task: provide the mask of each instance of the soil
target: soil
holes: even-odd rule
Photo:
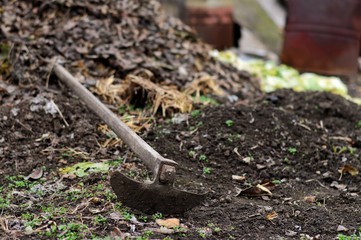
[[[189,119],[179,124],[159,118],[157,124],[143,137],[163,155],[178,162],[180,166],[176,184],[178,188],[208,192],[208,198],[199,206],[178,217],[187,231],[184,235],[177,233],[169,235],[175,239],[263,239],[298,238],[331,239],[337,237],[339,224],[349,230],[345,234],[356,233],[361,224],[360,175],[353,176],[344,168],[342,175],[339,170],[346,166],[360,170],[361,129],[357,127],[361,117],[360,107],[337,96],[327,93],[299,93],[283,90],[271,94],[259,101],[249,105],[209,106],[189,115]],[[54,90],[40,89],[19,89],[17,97],[4,97],[0,112],[0,156],[1,182],[4,186],[10,181],[3,176],[14,175],[27,175],[34,169],[45,166],[44,185],[59,181],[58,169],[79,161],[100,161],[130,155],[125,146],[99,147],[108,137],[97,128],[101,121],[70,93]],[[20,199],[7,209],[3,209],[1,217],[7,219],[12,216],[6,232],[1,233],[2,237],[14,235],[37,239],[41,236],[35,234],[23,235],[25,224],[20,220],[24,211],[39,215],[40,207],[35,207],[25,210],[18,206],[27,199]],[[117,229],[134,236],[147,229],[154,229],[154,223],[136,224],[138,231],[132,231],[132,224],[110,217],[111,210],[100,204],[106,211],[102,213],[108,220],[107,225],[93,229],[96,236],[109,236]],[[34,98],[53,99],[63,115],[46,113],[43,108],[34,110]],[[47,194],[42,198],[35,201],[35,206],[45,205],[50,198],[54,205],[76,207],[81,203],[81,199],[70,201],[60,198],[51,198],[51,194]],[[86,187],[90,188],[100,182],[104,184],[102,191],[111,191],[107,179],[97,174],[82,180]],[[63,157],[61,148],[75,149],[79,152],[87,153],[86,157]],[[80,179],[62,179],[65,190],[77,184]],[[94,216],[94,212],[84,211],[82,217],[87,224]],[[155,231],[150,239],[161,239],[168,236]],[[269,191],[263,191],[255,187],[263,183]],[[241,180],[232,180],[232,175],[242,176]],[[139,219],[140,212],[132,210]]]

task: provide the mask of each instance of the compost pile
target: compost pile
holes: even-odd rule
[[[166,16],[156,1],[125,0],[119,1],[8,1],[2,0],[0,8],[1,19],[0,72],[0,238],[41,239],[88,239],[92,238],[137,239],[330,239],[347,235],[357,238],[360,234],[361,218],[360,189],[361,107],[339,96],[320,92],[298,93],[288,90],[274,92],[260,98],[257,86],[247,74],[212,59],[208,56],[209,47],[201,42],[191,30],[176,19]],[[165,216],[160,213],[149,215],[127,207],[118,202],[109,184],[109,170],[121,170],[133,178],[144,180],[151,177],[138,158],[69,90],[63,87],[50,72],[55,57],[84,84],[100,96],[115,97],[101,91],[103,84],[111,82],[118,85],[127,80],[145,85],[144,89],[153,90],[165,86],[193,96],[192,84],[213,78],[212,83],[239,97],[235,103],[219,104],[213,95],[204,95],[198,85],[193,89],[208,100],[207,104],[199,102],[187,110],[142,115],[147,109],[135,109],[132,104],[114,105],[112,101],[105,101],[123,119],[132,122],[136,116],[141,116],[146,123],[140,132],[145,140],[164,156],[180,163],[176,186],[182,189],[209,192],[203,204],[182,215]],[[150,82],[143,79],[144,73],[149,77]]]
[[[258,90],[250,80],[246,73],[242,73],[230,66],[217,62],[209,56],[210,47],[200,41],[192,30],[177,19],[166,15],[157,1],[126,0],[120,1],[74,1],[68,0],[46,1],[11,1],[1,0],[0,22],[2,22],[0,39],[16,44],[11,46],[11,57],[12,69],[10,78],[15,82],[24,84],[37,82],[43,85],[49,74],[49,66],[45,60],[49,61],[56,56],[65,62],[65,66],[76,75],[82,75],[90,79],[97,79],[113,75],[121,79],[134,70],[143,69],[150,70],[155,76],[154,81],[175,85],[181,89],[188,83],[193,81],[203,74],[207,74],[217,79],[223,87],[243,98],[255,94]]]

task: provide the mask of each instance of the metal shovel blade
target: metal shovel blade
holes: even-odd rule
[[[157,182],[150,183],[150,184],[138,182],[126,176],[118,171],[115,171],[111,176],[110,182],[113,189],[119,200],[125,205],[139,210],[146,213],[152,214],[158,212],[165,214],[180,214],[200,204],[203,199],[205,198],[206,194],[196,194],[175,189],[172,185],[164,185]]]

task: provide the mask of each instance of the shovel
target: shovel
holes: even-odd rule
[[[80,83],[64,68],[60,65],[55,63],[53,70],[57,77],[76,93],[91,110],[95,113],[114,131],[117,136],[131,148],[134,153],[136,153],[146,166],[152,171],[154,178],[151,183],[142,183],[134,180],[117,171],[112,172],[110,180],[112,188],[120,201],[127,206],[134,208],[146,213],[153,213],[158,212],[166,214],[177,214],[182,213],[200,204],[207,194],[197,194],[185,191],[178,190],[173,187],[176,175],[176,168],[178,164],[174,161],[163,157],[134,132],[125,124],[97,98]]]

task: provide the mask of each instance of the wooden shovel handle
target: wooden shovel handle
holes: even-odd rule
[[[176,162],[172,160],[164,158],[133,131],[125,124],[111,111],[96,97],[72,76],[65,68],[60,65],[56,63],[54,66],[53,70],[59,79],[63,82],[78,95],[82,101],[96,114],[114,131],[117,136],[131,148],[134,153],[136,153],[147,167],[150,168],[156,178],[158,178],[164,165],[177,166]]]

